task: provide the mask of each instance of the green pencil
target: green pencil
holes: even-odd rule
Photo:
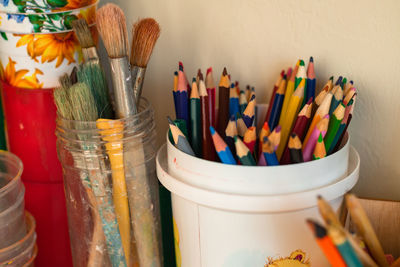
[[[296,90],[298,86],[303,79],[305,80],[305,84],[304,88],[306,88],[307,76],[306,71],[305,64],[303,60],[300,60],[299,67],[297,73],[295,77],[295,87],[294,85],[295,90]]]
[[[199,92],[197,87],[196,78],[193,78],[190,99],[190,139],[191,145],[196,156],[201,158],[202,156],[202,145],[201,124],[201,114],[200,101]]]
[[[333,143],[333,141],[335,137],[340,126],[340,124],[344,116],[345,111],[345,107],[342,102],[338,105],[338,106],[333,113],[329,122],[328,130],[324,139],[326,152],[327,151],[329,151],[330,147]]]
[[[247,147],[241,140],[241,139],[236,136],[234,138],[236,150],[236,153],[242,165],[249,166],[256,166],[256,164],[255,160],[251,154],[250,150]]]

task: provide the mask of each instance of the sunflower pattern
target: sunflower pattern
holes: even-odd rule
[[[16,62],[9,57],[9,61],[4,69],[1,60],[0,63],[0,78],[5,82],[13,86],[21,88],[25,88],[38,89],[43,87],[43,83],[40,83],[36,75],[43,75],[42,71],[38,69],[35,69],[34,73],[28,76],[29,70],[25,69],[16,70],[15,66]]]
[[[7,12],[14,13],[33,13],[54,12],[75,9],[87,6],[96,2],[96,0],[0,0],[0,5],[2,10]]]

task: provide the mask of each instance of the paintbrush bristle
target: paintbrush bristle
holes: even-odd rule
[[[82,83],[75,83],[69,90],[69,97],[71,104],[72,108],[72,112],[74,120],[81,121],[96,121],[98,118],[98,114],[94,98],[89,88],[86,84]]]
[[[128,56],[128,39],[126,23],[125,17],[123,12],[121,8],[114,4],[108,3],[99,9],[96,13],[96,18],[97,28],[102,38],[105,47],[110,58],[119,58]]]
[[[131,54],[130,61],[132,65],[145,68],[147,65],[152,53],[154,47],[156,42],[159,37],[160,33],[160,29],[159,25],[155,19],[151,18],[146,18],[140,20],[133,25],[132,31],[133,41],[132,39]]]
[[[73,120],[72,108],[68,92],[68,88],[66,87],[60,86],[62,87],[55,88],[53,92],[54,100],[55,104],[57,108],[57,111],[62,118],[69,120]]]
[[[81,47],[86,48],[95,47],[95,43],[93,39],[88,25],[85,19],[81,18],[83,19],[79,19],[72,22],[72,27],[77,37]]]
[[[59,82],[61,86],[61,87],[68,88],[72,86],[72,82],[69,75],[65,73],[65,74],[59,77]]]
[[[95,63],[88,62],[80,67],[77,74],[78,82],[86,84],[90,89],[95,101],[98,112],[99,118],[106,118],[111,119],[113,115],[112,106],[109,98],[108,91],[107,83],[105,79],[104,73],[99,64]]]

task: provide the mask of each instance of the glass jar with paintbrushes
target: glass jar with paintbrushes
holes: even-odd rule
[[[76,71],[75,77],[66,75],[60,78],[61,86],[54,91],[54,98],[58,113],[56,134],[59,158],[63,167],[74,266],[155,266],[162,266],[162,255],[157,178],[155,172],[155,155],[156,151],[154,113],[150,103],[140,96],[145,70],[153,48],[160,32],[158,24],[154,19],[143,19],[134,25],[131,56],[129,60],[126,23],[123,11],[115,4],[107,4],[97,11],[97,26],[107,52],[110,69],[112,89],[108,90],[106,78],[95,46],[87,26],[83,20],[72,23],[81,44],[85,61]]]

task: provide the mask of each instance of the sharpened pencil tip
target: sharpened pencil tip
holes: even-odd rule
[[[174,74],[176,77],[178,75],[178,71],[175,71]]]
[[[274,131],[277,133],[279,133],[281,130],[282,129],[281,125],[280,125],[276,126],[276,127]]]
[[[196,82],[196,78],[194,76],[192,79],[192,82]]]
[[[226,76],[227,75],[227,71],[226,67],[224,67],[223,72],[223,76]]]
[[[235,86],[235,84],[233,83],[231,83],[231,88],[234,88]]]
[[[332,81],[333,81],[334,77],[335,76],[332,76],[328,79]]]
[[[309,97],[311,98],[307,101],[307,105],[310,105],[313,101],[313,97]]]
[[[207,76],[211,71],[212,73],[212,67],[209,67],[207,70],[207,74],[206,72]]]
[[[237,142],[238,140],[238,138],[235,134],[234,138],[234,142]]]
[[[169,124],[174,124],[172,118],[171,120],[170,116],[167,116],[167,121],[168,119]]]
[[[311,56],[309,61],[312,62],[314,62],[314,60],[312,56]]]
[[[210,126],[210,131],[213,136],[215,134],[215,130],[213,126]]]
[[[254,95],[252,95],[250,101],[253,101],[254,100],[256,96]]]
[[[183,65],[179,64],[179,71],[183,71],[182,72],[184,71]]]
[[[317,199],[321,200],[322,199],[323,199],[321,195],[317,195]]]
[[[300,62],[299,66],[305,66],[305,64],[303,60],[300,60]]]
[[[235,115],[233,115],[230,117],[230,121],[235,121]]]

